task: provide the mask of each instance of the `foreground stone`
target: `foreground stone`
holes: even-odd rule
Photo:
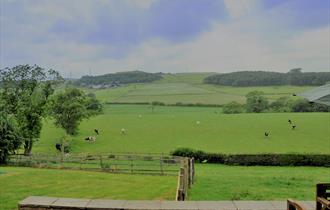
[[[18,206],[19,210],[287,210],[287,201],[148,201],[118,200],[96,199],[79,199],[63,198],[47,197],[31,196],[19,202]],[[300,203],[309,210],[315,209],[315,201],[301,201]]]

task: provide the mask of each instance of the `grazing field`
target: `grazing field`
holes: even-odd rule
[[[330,143],[329,139],[330,133],[330,113],[273,113],[251,114],[236,114],[232,115],[220,114],[220,108],[182,107],[156,107],[153,112],[149,105],[105,105],[105,109],[103,114],[82,122],[78,135],[71,138],[72,153],[95,153],[120,152],[153,153],[168,153],[179,147],[188,147],[208,152],[229,153],[234,154],[241,153],[301,153],[330,154]],[[61,129],[55,128],[51,120],[46,120],[44,124],[40,140],[34,144],[33,153],[56,153],[55,145],[65,133]],[[87,136],[95,135],[94,131],[95,127],[101,132],[96,141],[92,143],[84,140]],[[289,118],[298,126],[293,131],[288,123]],[[270,136],[266,139],[264,135],[264,131],[270,131]],[[122,128],[126,129],[126,134],[121,133]],[[200,124],[195,123],[200,120]]]
[[[45,196],[77,198],[97,198],[143,200],[151,200],[155,199],[160,200],[173,200],[175,196],[177,177],[173,176],[160,176],[132,175],[112,174],[96,172],[74,171],[27,168],[7,167],[0,167],[0,210],[6,210],[17,209],[17,202],[29,196]]]
[[[264,96],[271,101],[283,96],[292,96],[293,93],[299,93],[312,88],[307,86],[275,86],[253,87],[234,87],[203,84],[203,79],[214,73],[181,73],[177,74],[168,74],[164,75],[162,80],[156,81],[152,83],[138,84],[131,84],[116,88],[99,90],[91,89],[85,89],[86,91],[95,93],[98,99],[104,102],[130,103],[158,101],[170,104],[174,104],[178,102],[187,103],[219,104],[224,104],[232,101],[236,101],[240,103],[245,103],[245,95],[250,92],[256,90],[264,92]]]
[[[196,180],[192,188],[188,193],[188,199],[191,200],[285,200],[289,198],[300,200],[315,200],[315,187],[316,183],[330,182],[330,171],[328,168],[310,167],[261,167],[251,166],[247,167],[237,166],[228,166],[212,164],[196,164]]]

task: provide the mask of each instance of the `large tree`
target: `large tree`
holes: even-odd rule
[[[50,105],[50,112],[55,121],[55,125],[65,130],[67,135],[73,135],[77,134],[79,125],[82,120],[90,117],[90,116],[98,114],[102,111],[102,107],[99,101],[95,97],[95,95],[91,94],[86,94],[82,91],[76,88],[68,88],[54,96]]]
[[[54,91],[53,85],[54,85],[62,81],[62,79],[58,72],[51,70],[47,70],[35,65],[32,66],[28,65],[21,65],[11,68],[6,68],[1,70],[0,74],[2,91],[0,94],[1,99],[4,103],[5,111],[10,114],[15,116],[17,120],[19,129],[22,137],[24,140],[24,154],[30,154],[34,143],[40,136],[42,125],[42,119],[46,113],[45,109],[50,95],[52,95]]]
[[[8,158],[9,154],[15,153],[15,151],[19,148],[21,144],[21,140],[22,140],[19,134],[19,132],[16,125],[14,117],[3,111],[0,111],[0,164],[6,163]],[[0,104],[0,108],[3,108],[1,106]]]

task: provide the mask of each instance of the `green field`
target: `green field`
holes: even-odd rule
[[[247,167],[239,166],[228,166],[213,164],[196,164],[196,181],[193,186],[188,195],[189,200],[284,200],[291,198],[298,200],[315,200],[315,187],[316,183],[330,182],[330,171],[328,168],[312,167],[269,167],[251,166]]]
[[[47,196],[58,197],[81,198],[102,198],[115,199],[150,200],[156,199],[159,200],[173,200],[175,196],[177,177],[173,176],[159,176],[133,175],[113,174],[97,172],[74,171],[27,168],[5,167],[0,167],[0,210],[7,210],[16,209],[18,201],[30,196]]]
[[[232,87],[203,84],[203,79],[214,73],[180,73],[176,74],[165,74],[161,80],[152,83],[138,84],[131,84],[116,88],[99,90],[91,89],[84,89],[89,92],[94,92],[101,101],[108,102],[134,103],[139,102],[145,102],[160,101],[169,104],[174,104],[178,102],[187,103],[219,104],[224,104],[232,101],[236,101],[240,103],[245,103],[245,95],[250,92],[256,90],[264,92],[264,96],[271,101],[283,96],[292,96],[293,93],[299,93],[312,88],[307,86],[277,86],[255,87]]]
[[[104,114],[95,117],[85,121],[81,124],[79,134],[71,138],[72,153],[79,153],[133,152],[142,153],[168,153],[179,147],[187,147],[203,150],[207,152],[230,153],[303,153],[330,154],[330,143],[329,139],[330,133],[330,113],[273,113],[251,114],[237,114],[233,115],[221,114],[219,108],[183,107],[156,107],[153,113],[149,105],[105,105]],[[55,143],[59,142],[64,132],[54,126],[51,120],[47,120],[44,124],[40,141],[36,142],[33,149],[34,153],[56,153]],[[94,135],[94,128],[99,129],[100,133],[95,143],[90,143],[83,140],[87,136]],[[292,130],[287,122],[290,118],[297,126],[297,130]],[[264,138],[264,131],[271,131],[269,139]],[[122,127],[127,131],[126,135],[121,134]],[[200,120],[199,126],[195,123]]]

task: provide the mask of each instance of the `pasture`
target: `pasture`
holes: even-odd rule
[[[93,92],[96,94],[97,98],[104,102],[130,103],[160,101],[169,104],[174,104],[178,102],[185,103],[221,104],[228,103],[232,101],[236,101],[240,103],[245,103],[245,95],[250,92],[255,90],[264,92],[264,96],[271,101],[283,96],[292,96],[293,93],[300,93],[313,87],[305,86],[275,86],[253,87],[233,87],[203,84],[203,79],[207,76],[213,73],[179,73],[177,74],[165,74],[161,80],[152,83],[138,84],[131,84],[116,88],[99,90],[95,89],[84,89],[88,92]]]
[[[302,153],[329,154],[330,118],[330,113],[282,113],[240,114],[228,115],[220,113],[220,108],[182,107],[156,106],[153,112],[149,105],[106,105],[103,114],[82,122],[78,136],[69,137],[73,153],[98,153],[119,152],[142,153],[168,153],[179,147],[188,147],[210,152],[233,154],[252,153]],[[51,120],[45,120],[40,140],[36,142],[33,149],[33,153],[56,153],[55,144],[64,136],[64,131],[55,127]],[[99,129],[100,133],[95,142],[88,142],[84,140],[87,136],[95,135],[94,129]],[[290,118],[298,127],[293,131],[288,122]],[[270,136],[266,139],[263,132],[270,131]],[[125,134],[120,133],[122,128],[126,130]]]
[[[11,167],[0,167],[0,209],[9,210],[16,209],[18,201],[32,195],[37,196],[70,197],[68,198],[98,198],[144,200],[174,200],[177,181],[177,176],[175,176],[130,175],[95,172],[43,169]]]
[[[251,166],[247,167],[241,166],[229,166],[214,164],[195,164],[196,174],[196,179],[192,189],[189,192],[188,199],[191,200],[284,200],[291,198],[298,200],[315,200],[315,183],[321,183],[330,182],[330,171],[328,168],[314,167],[271,167]]]

